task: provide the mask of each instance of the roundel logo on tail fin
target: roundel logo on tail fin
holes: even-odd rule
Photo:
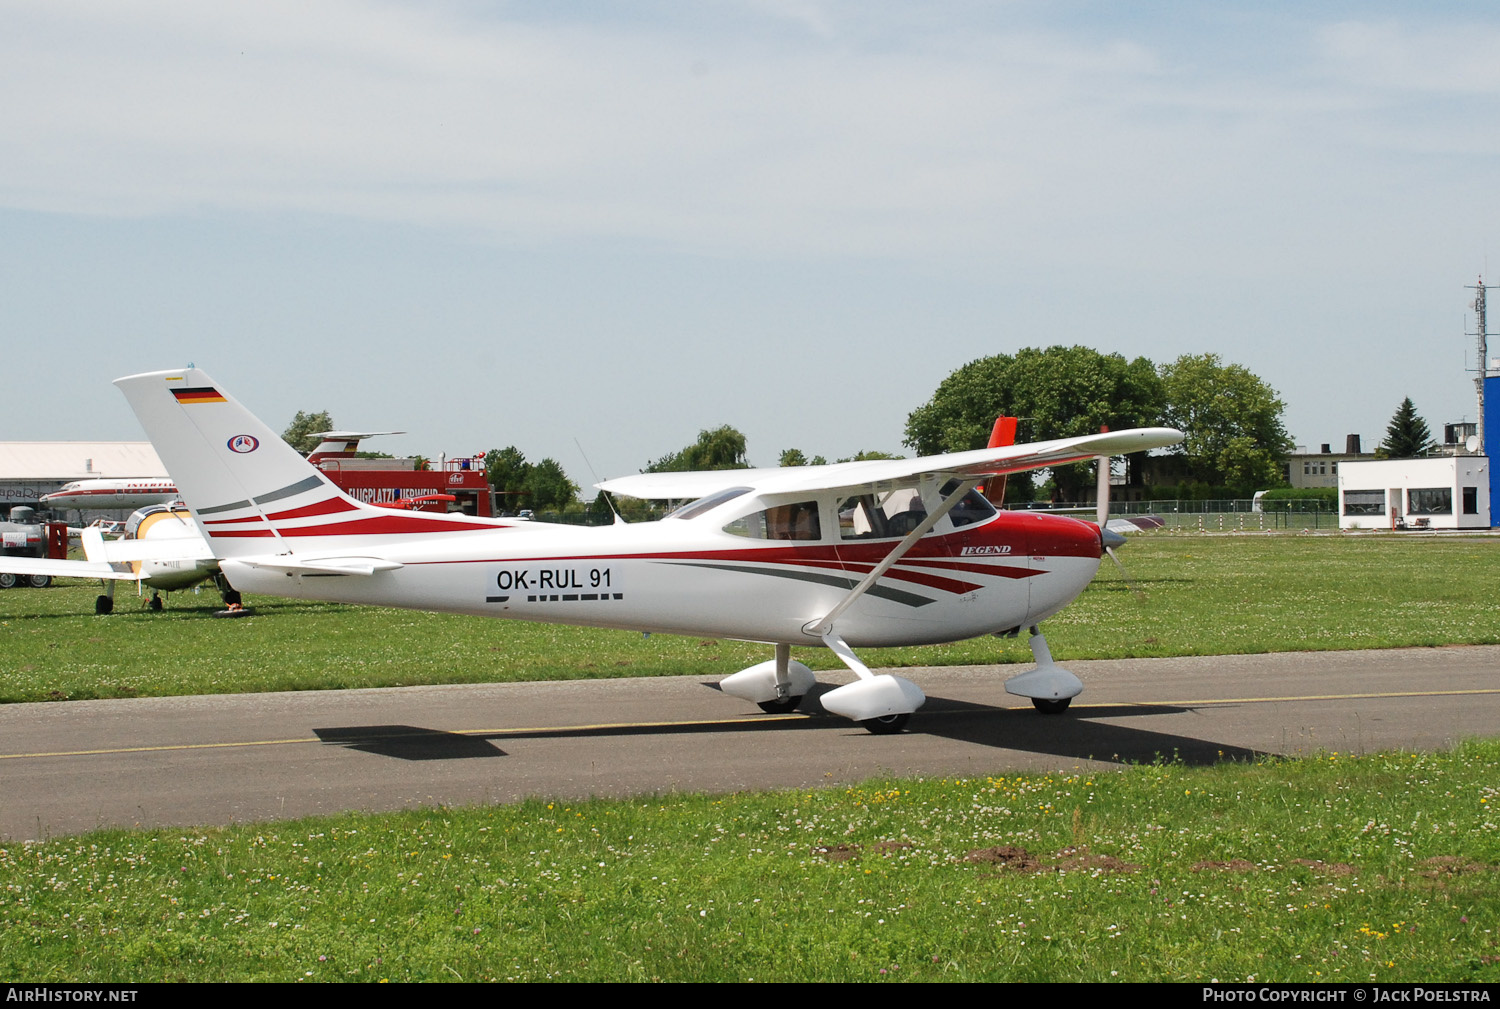
[[[259,445],[258,439],[248,434],[240,434],[228,439],[227,446],[230,451],[242,454],[251,452],[257,449]]]

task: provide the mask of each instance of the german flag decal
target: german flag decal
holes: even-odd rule
[[[215,389],[211,387],[199,387],[170,390],[178,402],[184,404],[194,404],[226,402],[225,398]]]

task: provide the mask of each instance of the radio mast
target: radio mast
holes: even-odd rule
[[[1476,284],[1468,287],[1477,291],[1472,307],[1476,314],[1476,332],[1468,335],[1476,335],[1477,347],[1476,387],[1478,408],[1476,430],[1478,441],[1478,455],[1486,455],[1485,436],[1485,380],[1488,376],[1489,366],[1487,347],[1486,304],[1486,289],[1481,276]]]

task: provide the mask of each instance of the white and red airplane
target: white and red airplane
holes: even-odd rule
[[[142,508],[157,504],[171,504],[179,499],[177,488],[171,478],[133,478],[127,479],[97,478],[70,482],[54,493],[42,496],[39,503],[43,506],[52,509],[102,510]]]
[[[598,484],[607,493],[692,502],[658,521],[590,528],[437,514],[395,512],[350,499],[199,369],[138,374],[117,381],[189,506],[224,575],[241,591],[547,622],[760,641],[774,646],[774,658],[723,679],[721,689],[770,711],[791,711],[816,683],[809,668],[790,659],[791,646],[827,646],[858,676],[854,682],[822,694],[821,706],[879,733],[899,731],[926,699],[917,684],[897,675],[872,673],[855,654],[856,647],[939,643],[1029,628],[1036,668],[1007,680],[1005,688],[1050,713],[1063,711],[1083,684],[1054,663],[1037,624],[1068,605],[1094,578],[1104,549],[1098,524],[1026,512],[999,512],[974,488],[991,476],[1173,445],[1181,432],[1157,427],[906,460],[879,460],[809,467],[634,475]]]

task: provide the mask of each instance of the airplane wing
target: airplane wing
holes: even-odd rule
[[[613,494],[652,500],[684,500],[700,498],[727,488],[739,486],[760,487],[785,475],[788,468],[766,468],[656,473],[646,473],[611,479],[595,484],[597,488]],[[841,469],[842,465],[798,468],[822,471]]]
[[[138,574],[128,570],[117,570],[108,563],[91,561],[62,560],[43,558],[9,557],[0,559],[0,572],[21,575],[40,575],[44,576],[133,581],[138,580]]]
[[[1167,428],[1147,428],[1097,434],[1045,442],[998,447],[911,459],[865,461],[816,466],[671,473],[647,473],[613,479],[595,485],[601,490],[644,499],[695,499],[730,487],[745,486],[764,494],[863,487],[900,481],[931,474],[964,478],[981,478],[1170,446],[1183,440],[1182,432]]]

